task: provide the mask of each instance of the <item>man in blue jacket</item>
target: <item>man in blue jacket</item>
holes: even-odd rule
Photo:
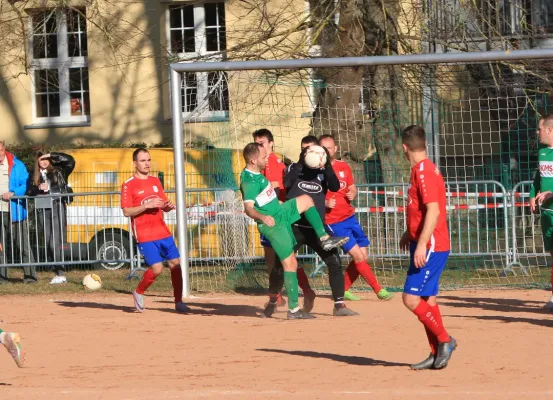
[[[34,258],[30,246],[29,231],[27,221],[26,201],[19,199],[12,199],[13,196],[24,196],[26,191],[28,178],[28,172],[24,164],[12,154],[6,151],[4,142],[0,142],[0,218],[2,223],[0,227],[0,241],[3,249],[0,253],[0,264],[14,263],[14,258],[19,259],[21,263],[25,264],[34,263]],[[36,267],[24,266],[24,283],[36,283]],[[8,268],[2,267],[0,270],[0,283],[8,283]],[[6,252],[7,246],[10,246],[12,250],[11,257],[8,259]]]

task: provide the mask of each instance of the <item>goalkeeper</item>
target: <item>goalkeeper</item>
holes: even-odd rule
[[[327,191],[339,191],[339,182],[330,164],[330,157],[327,156],[327,163],[314,170],[306,166],[304,160],[307,150],[312,145],[318,145],[318,140],[313,136],[305,136],[301,142],[302,151],[299,162],[291,165],[287,168],[284,183],[287,193],[287,198],[293,200],[307,195],[311,198],[322,221],[325,217],[325,196]],[[334,301],[333,316],[352,316],[358,314],[345,306],[344,299],[344,281],[339,254],[336,248],[329,250],[323,248],[317,239],[312,227],[306,219],[302,218],[292,225],[292,230],[296,243],[294,252],[304,245],[306,245],[317,253],[328,267],[329,281]],[[282,287],[282,279],[279,273],[279,266],[278,261],[269,278],[269,288],[270,300],[264,311],[264,315],[268,317],[274,312],[277,304],[277,296]],[[307,279],[302,285],[304,292],[304,312],[310,312],[314,306],[315,292],[310,289]],[[302,277],[298,273],[298,278]]]
[[[245,213],[257,222],[259,232],[271,242],[272,246],[282,263],[284,271],[284,285],[288,294],[288,319],[310,319],[315,317],[299,309],[298,300],[297,261],[294,251],[295,239],[290,225],[300,219],[302,212],[309,224],[313,227],[323,249],[328,250],[338,247],[346,242],[348,238],[338,237],[332,237],[326,233],[324,226],[311,197],[304,195],[285,202],[281,205],[271,184],[261,173],[267,163],[267,153],[263,146],[256,143],[249,143],[243,150],[243,156],[247,166],[241,174],[241,190],[244,202]]]
[[[540,143],[546,146],[538,151],[538,169],[536,173],[533,185],[530,192],[530,203],[531,211],[535,212],[537,204],[541,212],[541,225],[544,245],[544,249],[553,255],[553,113],[540,119],[538,129],[539,139]],[[546,310],[553,311],[553,294],[545,307]],[[552,264],[551,278],[553,287],[553,266]]]

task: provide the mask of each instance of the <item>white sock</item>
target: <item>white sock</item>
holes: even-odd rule
[[[0,332],[0,343],[2,344],[6,343],[3,341],[5,340],[6,332],[2,332],[1,334]]]

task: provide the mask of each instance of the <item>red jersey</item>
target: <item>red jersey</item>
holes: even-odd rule
[[[121,208],[127,208],[140,206],[156,198],[166,201],[168,200],[163,190],[161,183],[158,178],[150,176],[146,179],[139,179],[133,176],[123,184],[121,194]],[[131,221],[135,237],[138,243],[146,242],[163,239],[172,235],[163,218],[163,210],[154,208],[146,210],[137,216],[131,217]]]
[[[340,190],[337,192],[332,192],[328,191],[326,194],[326,200],[329,200],[335,197],[336,203],[335,207],[331,209],[327,209],[325,220],[325,224],[332,224],[340,222],[354,215],[355,211],[354,207],[351,205],[351,201],[346,196],[348,191],[348,187],[354,184],[353,174],[348,164],[345,162],[338,160],[332,161],[332,167],[340,183]]]
[[[285,201],[286,195],[283,181],[284,175],[285,165],[278,157],[275,153],[271,153],[268,157],[268,160],[265,169],[260,172],[267,178],[270,183],[274,182],[278,182],[279,186],[279,200]]]
[[[427,245],[427,249],[438,252],[450,250],[450,242],[446,214],[446,192],[444,180],[439,170],[428,158],[416,164],[412,169],[408,194],[407,219],[407,229],[412,240],[417,241],[422,231],[427,210],[425,204],[432,202],[438,202],[440,212],[436,227]]]

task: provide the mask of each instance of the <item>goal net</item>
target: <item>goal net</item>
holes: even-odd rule
[[[244,215],[238,188],[242,167],[241,149],[252,140],[252,132],[260,128],[268,128],[274,135],[274,151],[287,162],[295,162],[300,152],[300,139],[306,135],[333,134],[339,147],[339,157],[352,167],[359,193],[355,201],[357,216],[370,240],[369,261],[383,285],[400,288],[408,263],[408,255],[399,249],[399,240],[405,229],[406,195],[410,171],[402,153],[400,131],[410,124],[421,124],[427,133],[429,158],[439,167],[447,182],[448,220],[452,245],[449,263],[443,277],[443,284],[450,287],[534,285],[547,283],[550,276],[539,223],[539,215],[531,215],[528,205],[528,195],[536,166],[538,146],[536,131],[539,117],[552,111],[548,73],[537,61],[531,74],[522,62],[421,66],[392,66],[298,70],[183,73],[181,92],[185,143],[199,143],[207,150],[201,159],[186,159],[199,167],[194,171],[187,171],[187,199],[189,208],[198,210],[197,216],[189,218],[190,281],[192,290],[253,289],[266,287],[266,267],[255,224]],[[300,261],[312,276],[315,287],[322,290],[328,286],[325,266],[307,249],[300,249]],[[353,289],[366,287],[358,281]],[[342,264],[347,265],[349,259],[344,255]],[[200,208],[202,203],[216,206]]]

